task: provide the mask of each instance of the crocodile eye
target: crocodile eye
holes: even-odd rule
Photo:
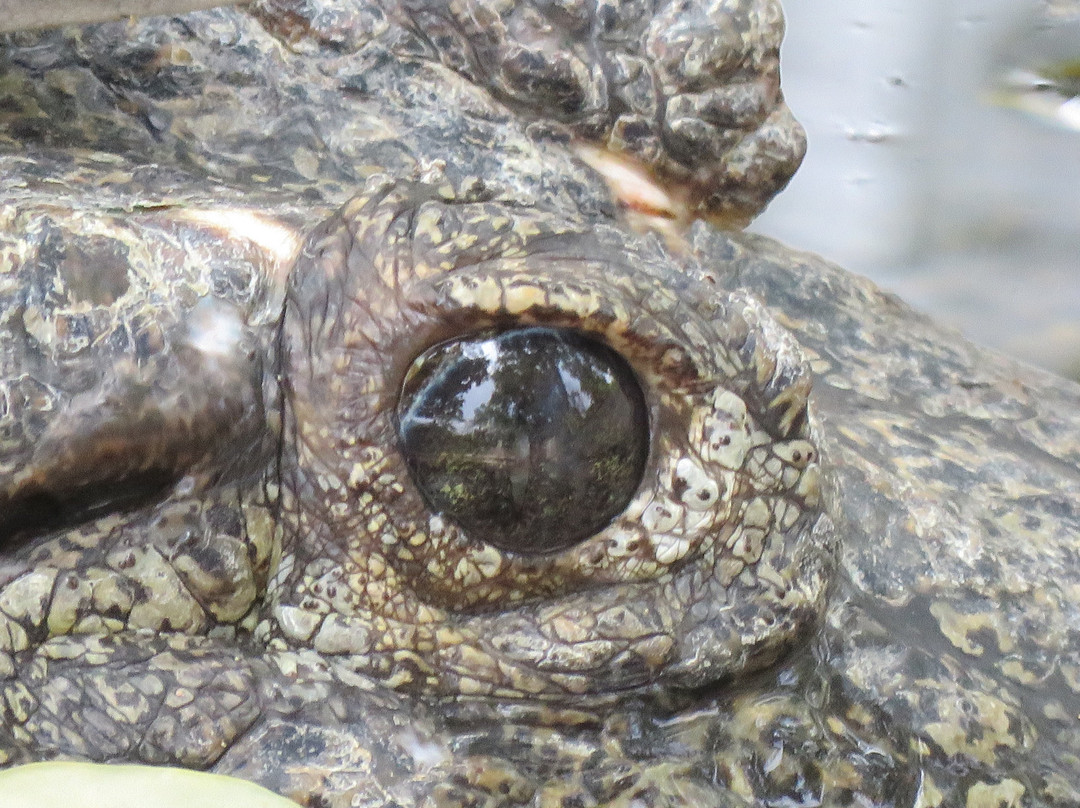
[[[430,507],[460,525],[469,536],[508,551],[537,554],[557,551],[579,543],[599,531],[626,507],[641,481],[649,445],[648,420],[644,395],[626,361],[610,348],[572,331],[547,328],[525,328],[497,333],[482,333],[437,344],[416,358],[407,373],[397,407],[398,442],[413,479]]]

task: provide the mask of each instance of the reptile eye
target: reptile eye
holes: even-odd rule
[[[642,479],[649,443],[645,397],[626,361],[613,350],[570,330],[527,328],[502,332],[478,334],[438,344],[416,358],[408,371],[397,407],[398,441],[414,481],[430,507],[460,525],[469,536],[508,551],[533,554],[557,551],[581,542],[599,531],[626,507]]]

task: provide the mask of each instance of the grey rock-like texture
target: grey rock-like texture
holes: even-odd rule
[[[757,237],[725,234],[702,222],[658,236],[632,234],[621,216],[637,192],[606,182],[574,156],[581,142],[605,149],[668,192],[688,217],[738,218],[761,206],[797,164],[802,133],[784,117],[773,61],[782,23],[774,3],[264,3],[173,18],[8,36],[0,53],[0,300],[0,764],[66,757],[200,767],[252,779],[308,805],[1080,805],[1080,566],[1080,389],[974,347],[841,269]],[[461,335],[538,325],[569,329],[616,350],[632,368],[649,410],[649,457],[627,509],[594,535],[549,554],[490,546],[426,506],[396,439],[395,406],[412,359],[435,343]],[[641,150],[616,136],[633,107],[616,66],[634,62],[667,111],[701,101],[689,117],[645,116],[659,147]],[[755,81],[771,92],[735,104]]]

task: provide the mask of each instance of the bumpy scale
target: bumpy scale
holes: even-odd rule
[[[785,183],[805,145],[780,96],[776,61],[782,22],[774,2],[297,2],[266,0],[238,9],[5,37],[0,61],[0,765],[58,758],[179,765],[246,777],[310,805],[729,805],[1052,806],[1080,804],[1080,566],[1080,430],[1077,386],[975,349],[845,272],[757,237],[726,235],[692,218],[742,222]],[[415,480],[399,435],[402,386],[417,358],[448,341],[538,328],[570,333],[620,357],[642,393],[646,458],[620,509],[579,533],[494,539],[455,512],[437,513]],[[676,222],[663,239],[633,236],[623,225],[638,211]]]

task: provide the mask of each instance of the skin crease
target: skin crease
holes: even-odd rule
[[[1080,449],[1075,386],[968,345],[862,280],[807,254],[689,220],[746,216],[778,189],[797,163],[803,142],[779,95],[774,61],[782,25],[776,4],[257,4],[253,7],[5,39],[0,157],[0,553],[0,763],[58,758],[176,765],[244,777],[309,805],[1080,805],[1077,539]],[[573,329],[619,352],[640,382],[649,414],[649,455],[640,486],[622,514],[595,535],[554,554],[515,554],[487,544],[427,508],[398,449],[393,415],[410,362],[427,348],[453,336],[535,325]],[[577,160],[584,141],[664,193],[625,192]],[[625,222],[658,198],[667,236],[633,236]]]

